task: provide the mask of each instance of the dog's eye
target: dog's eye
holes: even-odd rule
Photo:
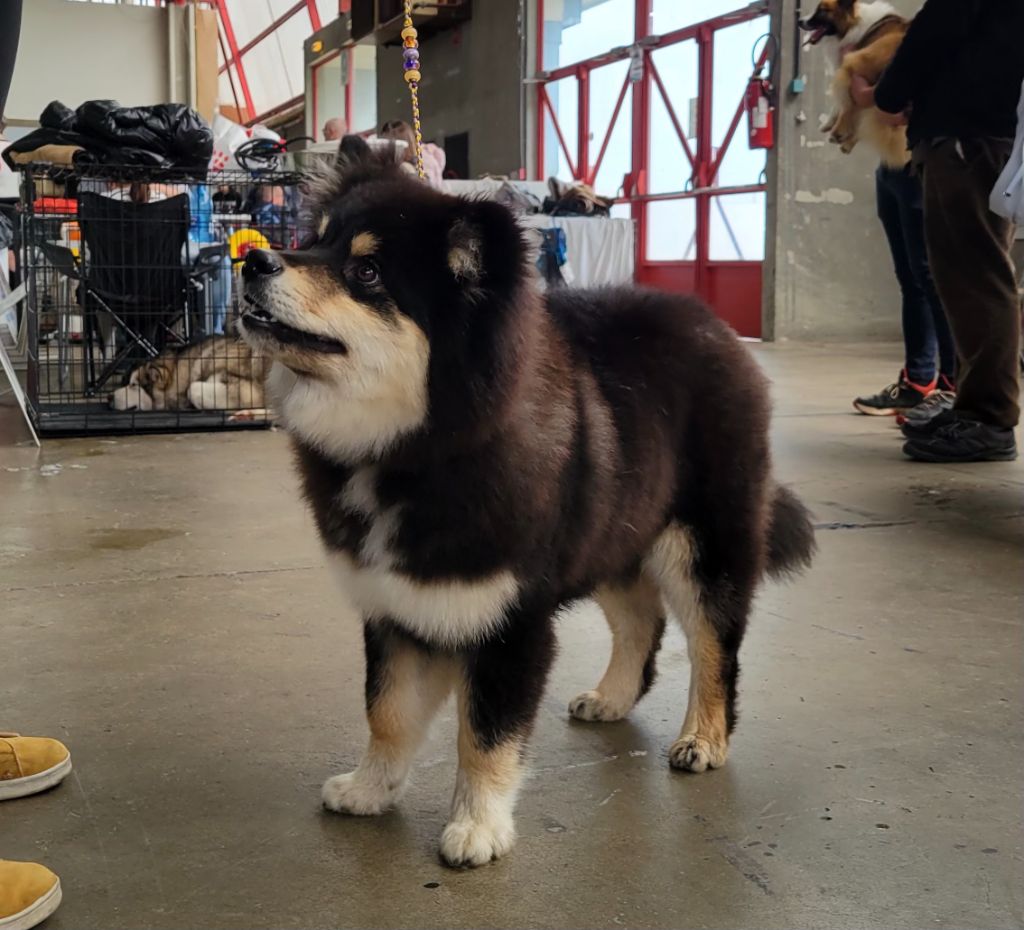
[[[380,280],[380,274],[376,264],[371,261],[362,261],[355,267],[355,278],[360,284],[368,286],[377,284]]]

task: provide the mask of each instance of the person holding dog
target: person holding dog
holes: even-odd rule
[[[957,397],[953,407],[923,424],[903,423],[905,455],[925,462],[965,462],[1015,459],[1017,452],[1013,429],[1019,421],[1018,357],[1021,334],[1020,306],[1010,248],[1014,225],[988,209],[989,194],[1008,159],[1015,133],[1017,104],[1024,73],[1020,42],[1024,29],[1024,4],[1018,0],[926,0],[910,27],[895,56],[874,89],[857,80],[852,89],[887,114],[908,114],[908,145],[923,180],[926,245],[937,290],[950,321],[959,355]]]

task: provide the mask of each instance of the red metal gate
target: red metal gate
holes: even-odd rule
[[[538,174],[543,177],[556,167],[608,194],[612,184],[619,189],[616,213],[632,216],[636,224],[636,279],[667,290],[698,293],[744,336],[761,336],[761,279],[764,242],[764,153],[750,153],[742,136],[734,142],[744,113],[743,96],[752,66],[764,63],[767,44],[753,63],[739,53],[768,29],[768,3],[759,3],[658,35],[651,33],[653,0],[635,0],[634,42],[574,63],[545,70],[544,8],[541,0],[538,18]],[[614,98],[606,127],[594,112],[605,112]],[[690,113],[681,113],[681,102],[689,102]]]

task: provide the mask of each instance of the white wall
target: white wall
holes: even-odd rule
[[[21,36],[6,116],[10,120],[36,120],[46,104],[56,99],[73,108],[89,99],[115,99],[124,105],[148,105],[169,101],[168,9],[50,0],[25,0]]]

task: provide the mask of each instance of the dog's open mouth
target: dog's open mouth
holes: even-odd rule
[[[293,327],[279,320],[269,311],[260,305],[250,295],[245,294],[244,299],[249,308],[243,313],[242,319],[247,329],[267,334],[278,342],[287,345],[292,345],[303,349],[330,354],[347,354],[347,348],[341,341],[322,336]]]
[[[804,47],[812,46],[817,44],[829,33],[829,29],[826,25],[812,30],[803,43]],[[800,28],[808,28],[803,26]]]

